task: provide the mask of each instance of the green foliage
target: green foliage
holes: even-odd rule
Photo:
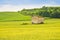
[[[24,9],[21,11],[20,12],[21,14],[33,16],[31,15],[37,15],[45,17],[49,17],[56,18],[60,18],[60,7],[47,7],[43,6],[42,8],[38,8],[30,9]]]
[[[53,12],[51,17],[56,18],[60,18],[60,12],[58,11],[54,11],[56,12]]]

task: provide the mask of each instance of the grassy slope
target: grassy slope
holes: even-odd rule
[[[49,20],[45,20],[45,24],[42,24],[32,25],[31,22],[27,21],[21,22],[23,21],[13,22],[0,22],[0,40],[60,40],[60,19],[47,19]],[[27,25],[20,25],[25,22],[29,24]]]
[[[30,20],[30,17],[29,16],[25,16],[17,12],[0,12],[0,21],[9,21],[20,20]]]

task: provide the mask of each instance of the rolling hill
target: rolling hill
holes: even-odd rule
[[[17,12],[0,12],[0,21],[19,21],[26,20],[30,20],[30,16],[26,16],[21,14]]]

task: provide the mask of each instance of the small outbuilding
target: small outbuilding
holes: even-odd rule
[[[44,17],[40,16],[32,16],[32,24],[43,24],[44,22]]]

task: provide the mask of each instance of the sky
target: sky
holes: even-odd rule
[[[0,11],[17,11],[21,10],[25,8],[26,9],[37,8],[41,8],[43,6],[60,6],[60,0],[0,0]]]

